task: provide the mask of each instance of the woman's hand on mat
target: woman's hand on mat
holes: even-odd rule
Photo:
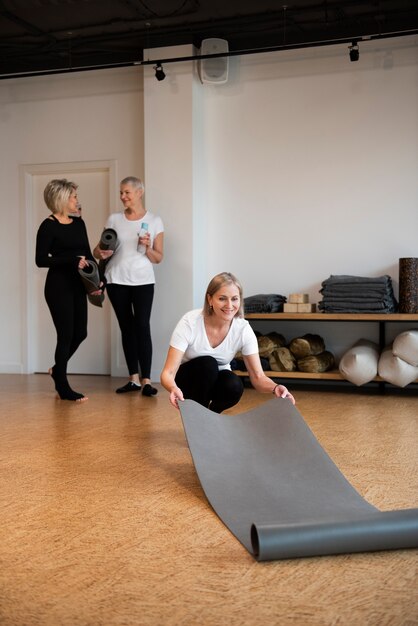
[[[109,258],[113,255],[114,251],[109,249],[107,250],[103,250],[99,248],[97,251],[98,253],[98,255],[101,260],[105,260]]]
[[[171,390],[170,395],[170,402],[175,408],[179,409],[178,401],[184,401],[184,397],[182,391],[177,387],[175,387]]]
[[[279,384],[278,386],[277,384],[274,390],[274,395],[277,397],[285,398],[289,399],[295,406],[295,400],[293,396],[288,390],[285,386]]]
[[[89,293],[91,294],[89,295],[98,296],[99,296],[103,294],[104,289],[104,285],[103,280],[100,284],[100,288],[99,289]]]
[[[87,261],[85,257],[86,256],[80,256],[80,261],[79,259],[78,267],[79,269],[83,269],[89,265],[88,259]]]

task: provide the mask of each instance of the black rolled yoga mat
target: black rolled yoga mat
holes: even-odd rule
[[[89,300],[93,305],[101,307],[104,300],[104,294],[96,295],[92,295],[91,291],[92,292],[100,289],[101,280],[98,265],[93,261],[89,260],[88,265],[84,268],[78,270],[85,288]]]
[[[110,228],[106,228],[103,232],[99,244],[99,248],[103,250],[110,250],[115,251],[117,244],[117,233],[114,229]],[[106,265],[109,259],[101,259],[98,264],[99,270],[99,274],[102,281],[105,281],[105,275],[104,277],[105,269]]]
[[[418,508],[395,511],[380,511],[366,501],[350,484],[321,446],[294,405],[287,399],[274,399],[248,412],[233,416],[216,414],[191,400],[179,402],[184,429],[197,474],[209,502],[222,521],[251,554],[260,561],[290,558],[418,547]]]
[[[103,231],[99,244],[100,249],[105,250],[112,249],[110,250],[115,250],[117,243],[117,234],[115,230],[111,228],[108,228]]]

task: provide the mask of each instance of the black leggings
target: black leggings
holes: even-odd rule
[[[142,378],[150,378],[152,355],[152,344],[150,326],[150,319],[154,293],[154,284],[135,286],[129,286],[112,283],[107,285],[107,292],[117,318],[121,332],[123,349],[128,370],[130,375],[138,374],[140,369]]]
[[[220,413],[238,403],[243,393],[243,384],[239,377],[230,370],[219,370],[217,361],[212,356],[202,356],[191,360],[181,365],[175,378],[175,382],[182,391],[185,399],[191,399],[217,413]]]
[[[67,363],[82,342],[87,336],[87,299],[85,289],[78,276],[67,276],[62,273],[50,271],[47,276],[44,293],[57,333],[57,343],[55,352],[54,379],[60,388],[67,385]]]

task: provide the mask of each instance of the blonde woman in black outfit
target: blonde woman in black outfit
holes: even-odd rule
[[[59,397],[64,400],[82,402],[89,399],[82,394],[75,391],[70,387],[67,377],[67,363],[87,335],[87,296],[78,271],[88,265],[88,260],[93,260],[85,225],[81,217],[73,218],[69,215],[76,212],[78,204],[76,184],[65,179],[57,179],[49,182],[44,191],[44,200],[52,214],[42,222],[38,230],[36,244],[36,266],[49,268],[46,279],[44,293],[57,333],[57,341],[55,353],[55,364],[49,371],[54,381]]]

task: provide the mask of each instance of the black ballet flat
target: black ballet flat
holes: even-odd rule
[[[154,386],[153,388],[149,383],[145,384],[142,390],[142,395],[150,397],[155,395],[159,392],[158,391]]]
[[[74,391],[70,388],[70,389],[66,390],[63,392],[58,391],[58,394],[61,400],[64,400],[75,401],[75,402],[83,400],[86,397],[82,394]]]
[[[116,393],[120,394],[123,393],[133,392],[137,391],[137,392],[141,390],[141,385],[138,384],[131,381],[130,381],[121,387],[116,389]]]

